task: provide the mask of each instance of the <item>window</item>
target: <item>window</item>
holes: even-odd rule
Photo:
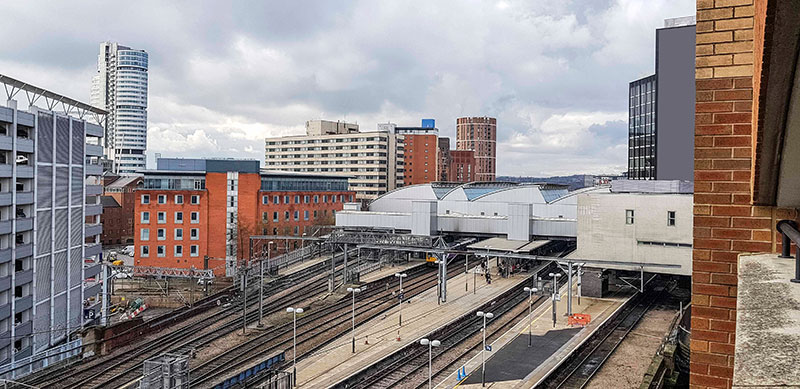
[[[631,225],[634,224],[634,210],[626,210],[626,223],[627,225]]]
[[[199,204],[199,195],[192,195],[191,198],[191,203],[192,205],[196,205]]]
[[[157,240],[164,240],[166,239],[165,232],[166,231],[164,228],[161,228],[157,229]]]
[[[144,194],[142,195],[141,196],[141,204],[149,204],[150,202],[150,195]]]
[[[273,204],[280,204],[280,197],[278,196],[273,196]]]
[[[307,211],[304,211],[304,220],[309,220],[309,211],[305,210]]]
[[[193,228],[191,229],[190,230],[190,239],[193,240],[199,240],[199,229],[197,228]]]
[[[183,253],[183,246],[181,245],[175,245],[174,248],[174,255],[177,257],[181,257]]]
[[[157,223],[161,224],[166,223],[166,212],[158,212],[157,215]]]
[[[300,202],[300,197],[299,195],[295,195],[294,199],[294,203],[297,204],[301,203]]]
[[[309,202],[309,197],[310,196],[306,195],[304,197],[304,203],[308,204]]]
[[[140,240],[149,240],[149,228],[141,228],[140,231]]]
[[[150,219],[150,215],[149,212],[145,211],[143,212],[141,212],[141,223],[149,223]]]
[[[285,220],[288,221],[290,220],[290,215],[289,211],[285,211]]]
[[[278,222],[279,220],[279,216],[278,212],[273,212],[273,222]]]
[[[332,195],[331,197],[331,201],[332,203],[336,203],[337,201],[337,197],[336,195]]]
[[[299,211],[294,211],[294,219],[295,221],[299,220]]]
[[[318,217],[318,211],[316,210],[313,211],[314,219],[317,219]]]
[[[229,207],[236,207],[237,197],[238,196],[228,196],[228,203]]]
[[[267,220],[268,222],[269,213],[267,212],[263,212],[262,215],[262,220],[266,222]]]
[[[158,195],[158,204],[166,204],[166,195]]]
[[[323,203],[327,203],[328,197],[327,195],[323,195]]]
[[[269,196],[265,196],[267,195],[263,196],[262,197],[262,204],[268,204],[269,202]]]
[[[353,202],[353,195],[349,195],[349,202]]]
[[[175,195],[174,200],[176,205],[177,204],[183,204],[184,200],[183,195]]]
[[[174,239],[177,240],[183,240],[183,229],[181,228],[176,228],[174,231]]]
[[[140,247],[140,256],[143,257],[149,257],[149,246],[145,245],[141,246]]]
[[[166,253],[165,246],[161,245],[160,245],[158,246],[157,247],[157,256],[160,257],[165,257],[165,251]]]
[[[314,197],[314,203],[319,203],[319,197],[320,196],[316,195]]]
[[[670,226],[675,226],[676,224],[676,212],[674,211],[667,211],[667,225]]]
[[[294,234],[296,237],[299,233],[299,229],[298,226],[294,226]],[[296,242],[295,243],[296,245]]]
[[[190,256],[195,257],[199,256],[199,246],[197,245],[191,245],[190,248]]]
[[[195,224],[198,223],[199,223],[199,212],[191,212],[190,217],[190,222]]]
[[[289,204],[290,202],[290,196],[286,195],[284,197],[284,202],[285,204]]]
[[[183,212],[178,211],[180,212],[175,212],[174,217],[175,223],[180,224],[184,223],[183,222]]]

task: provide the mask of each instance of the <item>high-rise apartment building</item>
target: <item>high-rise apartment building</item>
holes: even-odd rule
[[[0,74],[0,81],[11,93],[7,107],[0,107],[0,371],[8,372],[4,365],[13,362],[19,367],[4,377],[18,376],[42,367],[43,359],[29,364],[26,358],[69,341],[69,335],[101,315],[103,311],[101,248],[100,197],[102,193],[100,160],[103,155],[102,138],[105,130],[100,126],[81,119],[84,115],[102,117],[107,112]],[[34,106],[22,111],[13,97],[20,91],[30,94],[27,98],[58,102],[58,109],[46,110]],[[75,353],[63,353],[48,360],[52,362]],[[76,117],[65,115],[63,111],[72,112]]]
[[[437,181],[448,181],[448,173],[451,161],[450,148],[450,138],[446,137],[440,137],[437,141]]]
[[[356,199],[363,201],[373,199],[383,193],[404,185],[405,170],[404,165],[404,135],[394,133],[394,125],[378,125],[378,131],[366,132],[358,132],[358,125],[335,122],[314,120],[306,123],[307,135],[270,138],[265,139],[265,160],[266,168],[284,171],[308,173],[322,173],[349,178],[349,189],[356,192]]]
[[[111,163],[113,172],[123,175],[134,175],[137,171],[146,168],[147,114],[148,69],[148,56],[147,52],[120,45],[117,43],[105,42],[100,44],[100,50],[98,58],[97,73],[93,79],[91,94],[91,104],[108,110],[105,141],[105,156]]]
[[[438,167],[437,153],[438,143],[438,130],[433,119],[423,119],[421,127],[394,127],[395,134],[403,135],[404,141],[404,165],[405,169],[404,186],[434,182],[439,180],[437,175]]]
[[[486,117],[464,117],[456,119],[456,150],[474,150],[475,166],[474,178],[478,181],[494,181],[496,176],[496,133],[497,127],[496,118]]]
[[[665,19],[665,27],[656,30],[656,74],[629,83],[629,122],[628,177],[634,179],[685,180],[693,180],[694,135],[695,71],[695,17]]]
[[[447,172],[447,181],[465,183],[477,181],[475,173],[476,165],[475,152],[471,150],[450,150],[450,161]]]
[[[249,257],[249,237],[255,235],[280,235],[301,237],[311,226],[334,224],[335,212],[342,209],[344,203],[354,201],[355,193],[349,190],[346,177],[329,174],[260,171],[259,161],[226,159],[190,159],[162,158],[157,161],[157,170],[144,170],[142,186],[135,191],[135,260],[137,265],[178,268],[204,268],[204,256],[210,256],[209,268],[215,268],[217,274],[232,274],[240,259]],[[298,240],[293,242],[296,248],[301,244]]]

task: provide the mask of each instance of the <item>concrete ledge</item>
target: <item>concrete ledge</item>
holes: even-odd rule
[[[773,387],[800,386],[800,305],[800,284],[789,282],[794,276],[794,259],[779,258],[774,253],[760,255],[740,255],[738,266],[738,288],[735,357],[733,383],[733,388]]]

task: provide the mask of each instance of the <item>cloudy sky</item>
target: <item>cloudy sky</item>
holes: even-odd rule
[[[357,122],[363,130],[374,130],[378,121],[417,126],[421,118],[435,118],[440,135],[454,137],[457,116],[493,116],[498,118],[498,175],[551,175],[581,173],[614,173],[626,169],[627,82],[654,72],[654,29],[663,26],[663,19],[694,14],[695,0],[570,0],[482,1],[465,0],[365,1],[286,1],[238,2],[233,6],[214,1],[144,1],[111,3],[106,1],[4,1],[0,46],[0,72],[77,99],[88,101],[92,76],[95,72],[99,42],[109,40],[150,52],[148,156],[151,162],[156,151],[166,156],[219,156],[263,159],[263,137],[303,133],[305,120],[321,118]]]

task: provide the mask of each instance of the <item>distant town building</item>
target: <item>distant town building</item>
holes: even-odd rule
[[[327,175],[349,178],[350,190],[355,191],[358,201],[372,200],[381,194],[404,185],[405,168],[404,163],[404,135],[394,133],[394,125],[384,124],[379,126],[378,131],[360,132],[357,125],[338,122],[318,121],[311,121],[306,125],[308,134],[304,135],[269,138],[265,139],[265,158],[266,168],[284,171],[308,173],[322,173]]]
[[[3,216],[0,224],[0,334],[0,366],[17,363],[13,373],[4,377],[24,375],[34,369],[36,365],[23,363],[25,358],[71,341],[70,335],[101,316],[103,305],[101,251],[100,235],[103,228],[100,222],[102,186],[100,180],[102,169],[98,162],[103,155],[102,140],[104,127],[80,119],[78,111],[85,112],[87,117],[103,117],[105,111],[0,74],[0,82],[10,94],[7,107],[0,107],[0,204]],[[22,90],[28,99],[41,101],[48,99],[59,102],[58,109],[50,111],[33,106],[22,111],[13,97]],[[76,353],[54,353],[51,363]],[[63,111],[71,112],[77,116],[66,116]]]
[[[448,181],[449,169],[451,161],[450,148],[450,138],[446,137],[440,137],[437,141],[437,181]]]
[[[496,176],[496,144],[497,124],[495,118],[487,117],[464,117],[456,119],[456,150],[474,150],[475,166],[474,178],[478,181],[494,181]]]
[[[695,22],[693,17],[665,19],[665,27],[656,30],[656,73],[652,75],[629,83],[629,119],[628,174],[629,179],[693,180],[694,132],[695,78]]]
[[[435,125],[434,119],[423,119],[421,127],[395,127],[395,133],[399,135],[403,135],[404,141],[404,165],[405,169],[404,184],[405,186],[432,182],[440,180],[437,175],[438,169],[438,136],[439,132]]]
[[[138,176],[120,176],[107,173],[104,177],[104,182],[103,197],[101,201],[103,205],[103,212],[101,216],[101,220],[103,227],[102,242],[107,245],[134,244],[134,222],[135,190],[141,183],[142,179]]]
[[[143,50],[134,49],[111,42],[102,42],[100,46],[96,74],[93,78],[91,92],[91,104],[109,111],[106,121],[105,155],[111,163],[113,172],[124,175],[133,175],[146,166],[147,117],[148,93],[148,53]]]
[[[464,183],[475,181],[480,181],[476,179],[476,165],[475,152],[471,150],[452,150],[449,152],[450,158],[447,174],[447,181],[451,182]]]
[[[335,213],[343,208],[343,203],[355,201],[355,192],[349,190],[347,177],[321,173],[301,173],[261,170],[258,161],[227,159],[190,159],[162,158],[157,161],[157,170],[145,170],[141,187],[135,191],[135,261],[137,265],[179,268],[204,268],[204,256],[210,257],[209,267],[215,269],[215,274],[232,274],[240,259],[249,257],[249,237],[255,235],[280,235],[301,237],[313,225],[333,225]]]

